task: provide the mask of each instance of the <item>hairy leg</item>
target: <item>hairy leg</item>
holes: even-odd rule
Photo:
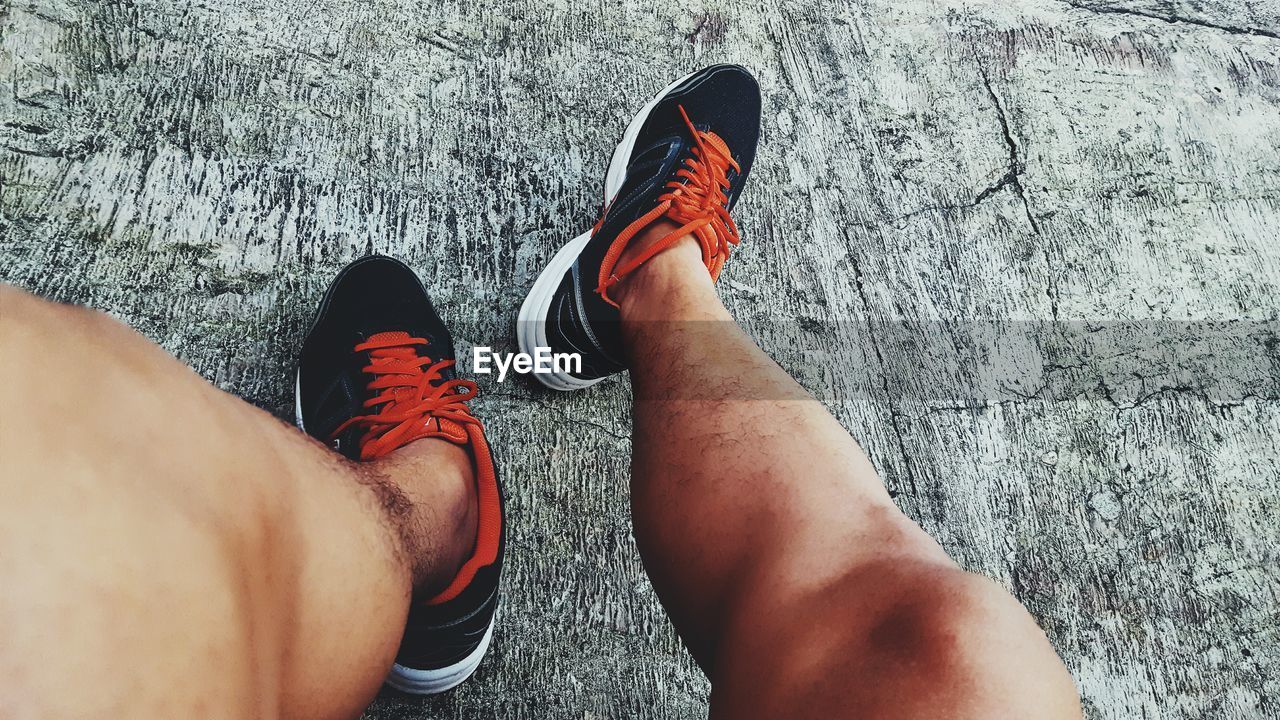
[[[413,587],[443,587],[456,572],[475,538],[471,465],[462,449],[436,439],[416,442],[376,463],[356,466],[267,414],[213,387],[144,338],[98,312],[49,303],[0,285],[0,414],[0,701],[0,717],[290,717],[355,717],[376,692],[395,656]]]
[[[959,569],[932,539],[895,507],[864,454],[840,424],[752,342],[733,322],[717,296],[691,240],[658,255],[618,287],[635,395],[632,494],[635,531],[645,565],[678,631],[712,680],[712,717],[994,718],[999,717],[1076,718],[1080,712],[1072,681],[1039,628],[1021,606],[997,585]],[[671,228],[655,227],[650,236],[659,237]]]

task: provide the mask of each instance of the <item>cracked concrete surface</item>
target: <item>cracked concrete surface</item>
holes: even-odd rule
[[[126,320],[223,388],[286,418],[295,349],[321,289],[343,263],[370,250],[395,254],[418,268],[465,350],[474,344],[513,350],[513,317],[525,290],[556,247],[594,221],[606,158],[634,109],[670,79],[709,62],[742,61],[760,76],[765,103],[762,151],[738,214],[745,238],[720,283],[734,317],[863,443],[899,504],[965,566],[1004,583],[1033,611],[1074,674],[1091,718],[1263,718],[1280,716],[1279,612],[1280,398],[1280,4],[1272,0],[1037,0],[1006,4],[963,0],[575,5],[555,0],[504,3],[211,0],[0,0],[0,278],[57,299],[95,306]],[[638,562],[627,515],[630,386],[623,380],[564,397],[515,381],[491,388],[479,405],[511,487],[510,581],[495,648],[474,681],[445,697],[422,702],[388,694],[367,711],[370,718],[703,718],[708,687],[673,635]]]
[[[980,70],[983,84],[994,106],[1004,141],[1008,149],[1008,168],[1005,174],[997,184],[985,189],[975,197],[972,206],[977,206],[996,192],[1010,186],[1019,197],[1028,221],[1033,232],[1038,235],[1040,231],[1027,199],[1021,178],[1021,173],[1026,166],[1021,156],[1019,145],[1012,134],[1002,100],[996,93],[985,70]]]
[[[1234,34],[1253,35],[1279,39],[1280,13],[1275,3],[1259,2],[1244,2],[1212,3],[1195,0],[1179,2],[1168,0],[1154,0],[1118,3],[1105,0],[1062,0],[1072,7],[1096,13],[1123,15],[1156,20],[1174,24],[1184,23]],[[1230,24],[1217,19],[1242,16],[1247,24],[1243,26]]]

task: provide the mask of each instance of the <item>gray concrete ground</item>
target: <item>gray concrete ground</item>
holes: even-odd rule
[[[1278,605],[1280,374],[1280,4],[1272,0],[1082,0],[652,3],[181,0],[8,0],[0,13],[0,278],[53,298],[102,308],[132,324],[224,389],[288,417],[295,349],[320,291],[341,264],[371,249],[403,258],[419,269],[462,343],[513,348],[513,314],[535,274],[558,245],[594,221],[606,157],[634,109],[671,78],[711,62],[740,61],[759,73],[766,105],[762,153],[738,214],[746,239],[720,284],[732,312],[865,446],[901,505],[965,566],[1000,580],[1035,613],[1077,679],[1090,718],[1256,718],[1280,716]],[[518,383],[487,384],[480,403],[509,484],[512,531],[509,584],[495,649],[474,680],[450,696],[425,702],[387,695],[368,710],[368,718],[693,718],[705,716],[708,685],[678,643],[641,570],[628,522],[629,384],[622,379],[570,397]]]

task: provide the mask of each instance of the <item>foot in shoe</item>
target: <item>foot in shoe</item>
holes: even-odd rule
[[[421,694],[444,692],[462,682],[476,669],[490,642],[497,603],[505,534],[502,494],[483,427],[466,405],[478,392],[475,383],[456,377],[452,337],[432,306],[428,294],[412,270],[398,261],[378,256],[362,258],[347,266],[330,286],[303,347],[297,375],[296,400],[298,426],[354,461],[371,462],[398,451],[397,459],[416,448],[405,447],[420,439],[439,439],[464,451],[474,483],[474,545],[460,562],[461,570],[429,591],[415,590],[404,636],[387,683],[403,691]]]
[[[741,66],[721,65],[704,69],[672,84],[644,107],[632,122],[615,152],[606,178],[604,214],[594,229],[563,246],[536,281],[520,311],[518,337],[523,353],[545,346],[555,353],[578,353],[582,358],[582,372],[534,375],[545,384],[559,390],[580,389],[625,369],[618,312],[627,278],[658,255],[682,243],[695,242],[712,281],[718,277],[733,246],[739,242],[739,233],[730,215],[744,185],[755,156],[760,120],[760,94],[754,78]]]

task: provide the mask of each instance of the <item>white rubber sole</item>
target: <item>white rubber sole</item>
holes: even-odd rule
[[[462,660],[452,665],[434,670],[421,670],[394,663],[385,681],[386,684],[403,692],[420,695],[435,694],[444,692],[462,683],[475,672],[487,651],[491,641],[496,617],[496,612],[489,624],[483,637],[477,648]],[[305,433],[301,402],[300,371],[295,374],[295,423]]]
[[[297,427],[305,433],[306,431],[304,423],[301,402],[300,369],[295,372],[295,423]]]
[[[454,688],[470,677],[479,666],[491,642],[496,618],[496,612],[478,646],[467,657],[455,664],[436,670],[421,670],[394,664],[385,681],[387,685],[403,692],[419,695],[438,694]]]
[[[591,237],[593,231],[589,230],[570,241],[560,249],[538,277],[522,305],[518,316],[517,337],[521,352],[532,355],[538,347],[548,347],[546,335],[546,321],[552,298],[564,275],[571,267]],[[690,73],[669,84],[643,107],[632,120],[612,156],[604,184],[604,205],[608,208],[625,182],[627,166],[640,131],[653,109],[669,92],[697,73]],[[533,374],[542,384],[554,390],[569,391],[587,388],[605,378],[584,380],[564,372]]]

